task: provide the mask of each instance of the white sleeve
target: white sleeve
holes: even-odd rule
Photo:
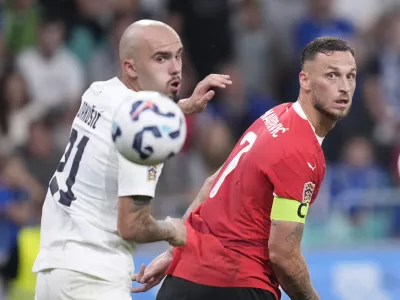
[[[154,198],[156,186],[163,166],[162,164],[155,166],[144,166],[133,163],[127,160],[118,153],[118,161],[119,166],[118,173],[118,196],[148,196]]]

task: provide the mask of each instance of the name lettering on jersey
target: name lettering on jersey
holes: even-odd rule
[[[77,114],[77,117],[83,121],[83,122],[89,126],[94,129],[96,129],[96,125],[101,116],[101,114],[95,109],[95,105],[91,106],[85,102],[84,102]]]
[[[279,132],[280,133],[284,133],[289,130],[289,128],[285,128],[280,122],[278,117],[274,111],[273,109],[268,110],[265,114],[261,116],[261,118],[264,122],[265,125],[267,129],[274,138],[278,137]]]

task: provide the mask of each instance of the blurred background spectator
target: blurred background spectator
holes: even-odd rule
[[[32,98],[32,102],[45,110],[51,108],[64,109],[69,107],[80,98],[81,94],[86,86],[82,67],[76,57],[69,51],[63,47],[64,26],[61,20],[49,14],[41,18],[38,35],[37,45],[28,48],[19,54],[16,61],[19,70],[26,81],[29,93]]]
[[[308,218],[304,244],[311,261],[327,253],[334,257],[349,248],[374,246],[374,251],[368,252],[375,265],[370,269],[384,263],[383,250],[400,241],[400,174],[400,4],[398,0],[116,0],[0,0],[0,300],[7,293],[9,299],[33,299],[35,276],[29,271],[37,249],[41,206],[50,179],[67,144],[71,123],[78,109],[82,93],[92,82],[110,79],[120,72],[117,61],[119,39],[124,29],[131,23],[142,18],[154,18],[167,22],[179,32],[185,45],[182,97],[188,96],[196,83],[210,73],[220,72],[232,75],[234,86],[219,92],[203,114],[187,117],[188,135],[182,154],[166,162],[154,202],[154,214],[159,218],[182,215],[207,176],[215,171],[226,159],[234,145],[249,125],[268,109],[280,103],[297,101],[298,88],[299,56],[303,47],[314,38],[325,35],[347,39],[356,49],[358,68],[357,88],[350,116],[338,123],[323,143],[327,164],[327,172],[319,197]],[[317,283],[317,289],[330,290],[324,284],[329,281],[337,298],[324,294],[323,299],[357,299],[344,297],[347,285],[331,278],[347,278],[339,261],[332,258],[332,269],[322,271],[321,262],[310,265],[312,277],[323,278],[332,272],[332,276]],[[373,273],[385,282],[395,283],[375,287],[379,299],[400,299],[400,294],[382,293],[400,287],[400,273],[391,270],[390,263]],[[163,247],[143,247],[144,255],[158,251]],[[136,299],[149,299],[144,293]]]
[[[7,49],[11,55],[16,55],[21,51],[35,44],[37,36],[39,17],[38,8],[34,0],[16,0],[12,1],[6,0],[3,20],[3,33],[5,37]]]
[[[94,51],[92,56],[88,63],[88,82],[91,82],[107,80],[119,74],[119,42],[124,30],[132,23],[137,20],[134,16],[124,15],[126,14],[121,14],[116,16],[110,28],[107,36],[105,41]]]
[[[234,50],[239,70],[240,71],[245,91],[253,93],[261,93],[267,95],[272,95],[274,91],[272,84],[273,82],[273,72],[275,68],[275,58],[277,55],[274,45],[274,39],[273,26],[267,19],[263,17],[263,8],[265,3],[260,0],[245,0],[239,3],[240,6],[236,14],[236,19],[234,25]]]
[[[186,54],[188,56],[196,74],[195,79],[199,80],[211,73],[215,73],[219,65],[230,59],[233,53],[233,39],[231,25],[232,6],[230,0],[167,0],[168,16],[167,20],[170,24],[181,36],[187,49]]]
[[[299,55],[304,47],[312,40],[319,36],[334,36],[349,40],[355,33],[355,28],[351,21],[335,15],[333,10],[334,0],[307,0],[307,13],[295,26],[293,35],[294,51],[295,55]]]

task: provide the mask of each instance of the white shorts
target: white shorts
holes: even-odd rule
[[[37,276],[36,289],[36,300],[132,300],[129,288],[123,284],[119,284],[103,280],[93,276],[68,270],[60,269],[53,269],[40,272]]]

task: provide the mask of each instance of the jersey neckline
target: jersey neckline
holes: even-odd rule
[[[320,145],[322,145],[322,143],[324,139],[324,137],[321,137],[316,134],[315,129],[307,117],[303,109],[298,101],[297,101],[293,104],[293,108],[295,111],[302,119],[307,120],[307,121],[311,127]]]

